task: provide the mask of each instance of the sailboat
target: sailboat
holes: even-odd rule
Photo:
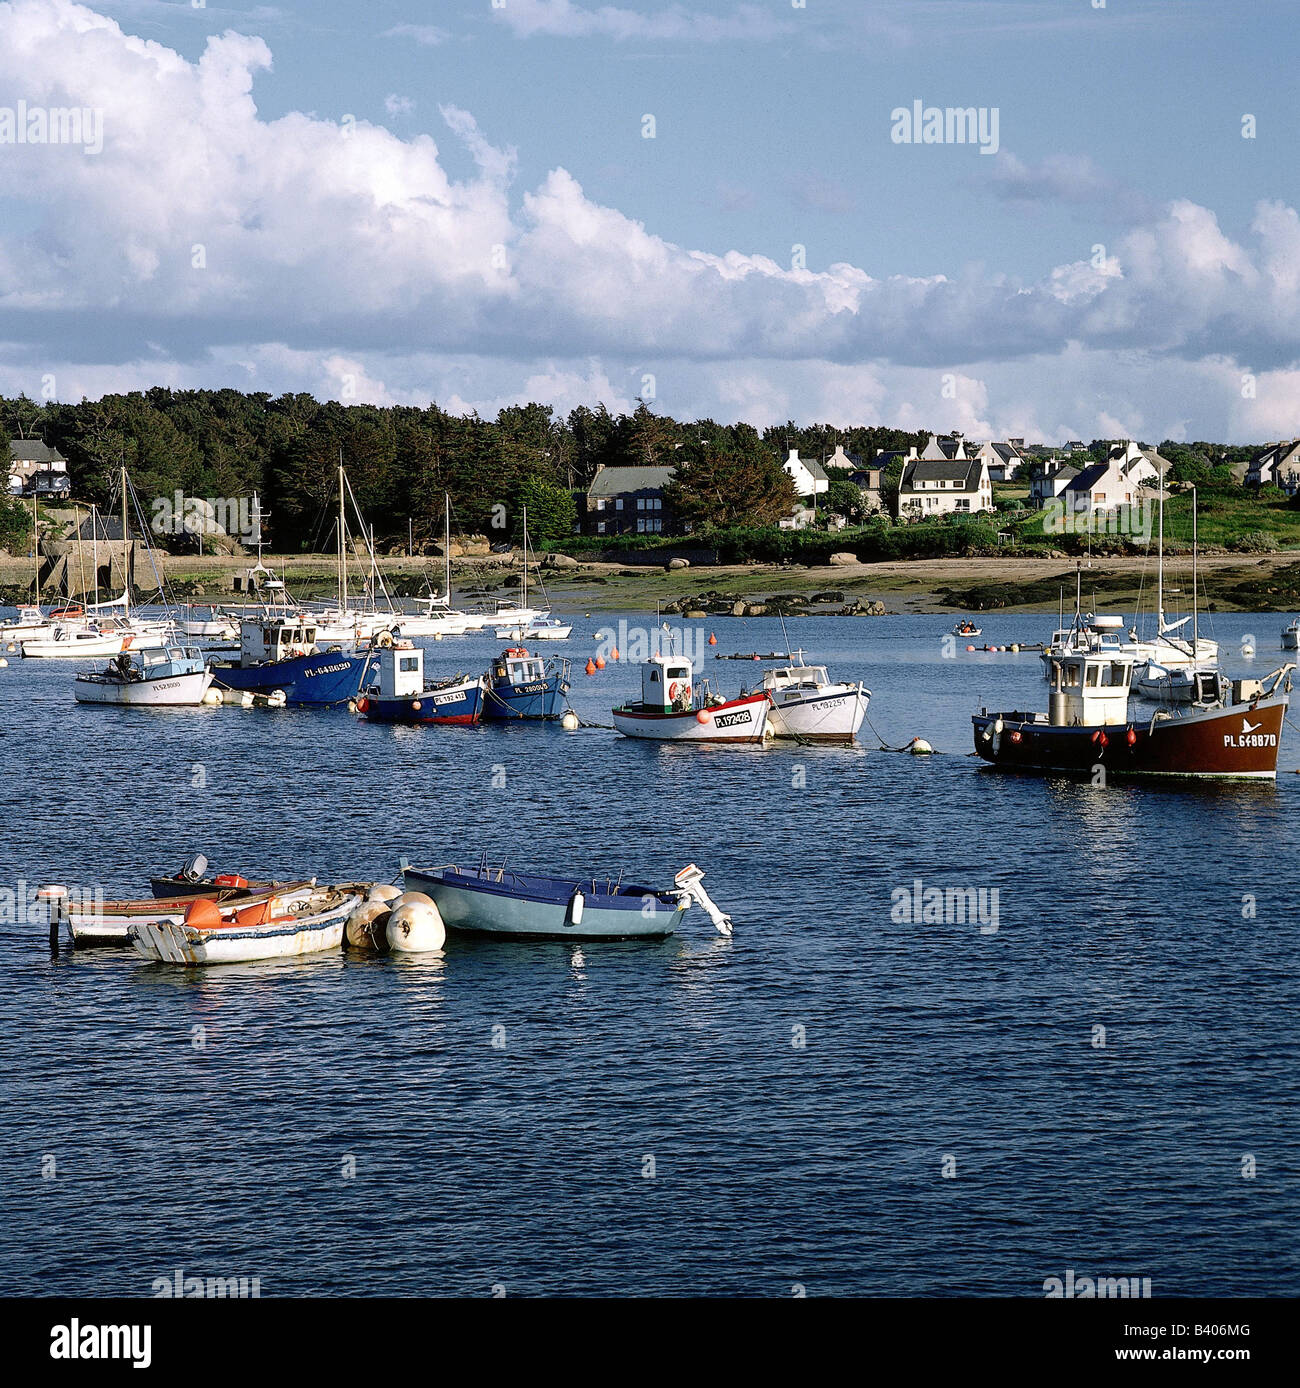
[[[499,606],[493,624],[497,640],[517,641],[530,640],[567,640],[572,631],[572,625],[550,616],[549,601],[543,609],[528,608],[528,576],[529,546],[527,522],[527,508],[523,507],[523,562],[519,605],[513,608]],[[538,582],[545,599],[545,588],[539,573]]]
[[[400,619],[391,603],[379,572],[369,531],[364,522],[343,466],[340,453],[338,471],[339,495],[338,534],[338,598],[334,607],[313,606],[312,613],[316,626],[316,639],[320,641],[368,641],[382,631],[391,631]],[[347,534],[344,493],[350,499],[365,541],[371,564],[370,575],[366,582],[366,598],[363,606],[351,606],[349,598],[346,552]],[[388,610],[380,608],[377,594],[382,594]]]
[[[145,642],[155,646],[171,639],[175,629],[172,619],[132,616],[130,604],[130,531],[128,505],[131,489],[124,466],[121,471],[123,546],[123,592],[119,597],[87,604],[82,616],[54,622],[52,631],[47,634],[23,640],[20,647],[23,658],[58,659],[113,656]],[[158,587],[161,596],[162,582],[159,578]]]
[[[442,596],[432,595],[416,601],[424,603],[425,612],[414,615],[398,615],[393,634],[403,637],[462,635],[469,629],[469,621],[465,616],[451,609],[450,508],[449,494],[445,493],[444,541],[443,545],[444,565],[444,588]]]

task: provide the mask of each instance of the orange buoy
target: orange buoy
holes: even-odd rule
[[[358,700],[356,706],[358,711],[363,714],[368,712],[370,705],[370,699],[364,696]]]
[[[207,898],[197,898],[186,908],[184,920],[186,924],[199,929],[211,929],[222,925],[222,917],[216,902]]]
[[[1137,735],[1134,729],[1130,728],[1126,734],[1126,740],[1129,746],[1133,746],[1137,740]]]
[[[712,646],[716,646],[717,642],[716,634],[711,633],[708,639],[708,644]]]
[[[965,648],[967,652],[974,652],[976,648],[974,645],[969,645]]]
[[[709,716],[708,712],[704,710],[701,710],[696,713],[697,722],[703,725],[709,723]]]
[[[596,668],[602,670],[606,667],[606,663],[603,657],[598,655],[595,659],[595,664]]]
[[[618,661],[620,657],[617,647],[613,647],[611,650],[611,660]]]
[[[760,661],[760,657],[757,653],[753,655],[753,660],[756,662]]]
[[[591,676],[595,674],[597,670],[595,663],[589,658],[585,668],[586,675]]]

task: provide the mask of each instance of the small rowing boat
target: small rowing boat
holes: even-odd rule
[[[183,921],[189,907],[197,900],[209,901],[221,913],[232,914],[237,910],[263,903],[274,897],[279,901],[292,903],[309,896],[314,888],[314,880],[267,885],[259,892],[251,892],[244,888],[223,888],[201,896],[192,895],[140,900],[113,900],[96,902],[92,909],[70,910],[68,917],[68,931],[74,946],[127,946],[131,927],[144,923],[166,921],[177,923]]]
[[[138,954],[151,961],[187,966],[250,961],[301,955],[341,948],[346,919],[364,898],[364,889],[324,886],[292,899],[274,893],[263,900],[223,910],[217,903],[202,898],[190,902],[181,921],[165,918],[132,924],[128,937]]]

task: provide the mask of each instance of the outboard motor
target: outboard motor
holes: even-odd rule
[[[179,875],[179,879],[191,884],[197,884],[202,882],[207,871],[208,863],[207,858],[200,854],[196,854],[187,861]]]

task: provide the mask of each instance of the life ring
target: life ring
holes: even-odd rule
[[[668,685],[668,693],[670,702],[675,702],[680,691],[680,684],[675,681]]]
[[[387,649],[392,647],[393,643],[393,638],[390,632],[385,630],[378,633],[374,639],[374,644],[381,649]]]

